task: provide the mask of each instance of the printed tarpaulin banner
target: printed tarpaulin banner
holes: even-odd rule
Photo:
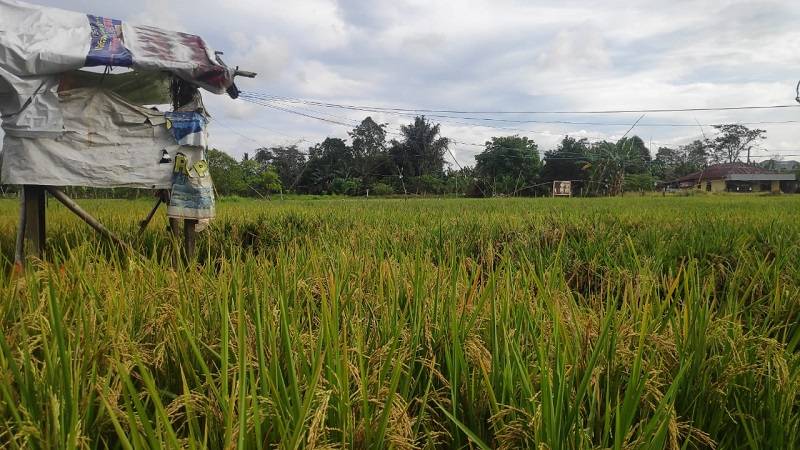
[[[91,15],[87,15],[91,29],[91,45],[86,60],[86,66],[123,66],[128,67],[133,64],[131,52],[124,46],[122,36],[122,21]]]
[[[205,160],[201,159],[192,162],[188,156],[182,153],[178,153],[175,158],[175,162],[173,170],[173,179],[170,198],[167,213],[168,217],[188,219],[210,219],[214,217],[215,213],[213,184],[210,175],[208,166]]]
[[[180,146],[191,146],[206,147],[207,143],[206,134],[206,119],[202,114],[195,112],[166,112],[165,115],[167,128]]]
[[[215,53],[200,36],[146,26],[130,24],[121,20],[29,4],[18,0],[0,0],[0,86],[3,80],[15,87],[19,79],[54,75],[88,66],[122,66],[147,71],[167,71],[216,94],[223,94],[232,85],[234,71],[218,61]]]
[[[147,70],[169,70],[178,76],[210,91],[220,94],[224,93],[233,82],[233,71],[217,62],[215,53],[207,45],[201,37],[186,33],[170,31],[148,26],[134,26],[123,23],[123,33],[125,46],[133,53],[133,66],[138,69]]]

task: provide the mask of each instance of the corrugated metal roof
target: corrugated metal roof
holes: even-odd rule
[[[776,174],[779,172],[770,171],[755,165],[738,162],[736,163],[727,163],[711,165],[704,170],[696,172],[672,181],[675,182],[685,182],[699,180],[705,180],[724,179],[730,175],[739,174]]]

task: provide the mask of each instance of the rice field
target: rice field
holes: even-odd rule
[[[710,196],[686,198],[643,197],[584,199],[295,199],[283,201],[224,200],[218,204],[218,219],[200,236],[197,261],[173,267],[174,248],[162,212],[141,239],[135,239],[137,223],[152,205],[148,200],[87,200],[80,203],[144,255],[129,254],[110,246],[53,200],[48,204],[48,257],[17,274],[12,268],[17,202],[0,200],[0,293],[0,449],[320,448],[755,449],[800,449],[800,196]]]

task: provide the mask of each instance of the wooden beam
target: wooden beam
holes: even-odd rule
[[[15,251],[15,266],[21,269],[24,265],[25,253],[24,243],[25,238],[26,220],[27,217],[26,212],[25,194],[24,189],[20,193],[20,205],[19,222],[17,231]]]
[[[43,258],[45,251],[46,226],[45,207],[45,187],[34,185],[23,185],[23,193],[25,217],[25,237],[29,244],[28,249],[25,249],[25,253],[31,254],[39,258]]]
[[[84,210],[76,203],[64,193],[55,187],[47,186],[46,188],[49,193],[60,202],[94,229],[98,232],[104,235],[121,247],[128,249],[131,247],[115,235],[97,220]]]

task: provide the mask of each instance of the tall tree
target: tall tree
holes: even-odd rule
[[[677,151],[678,158],[674,170],[674,177],[681,177],[704,169],[708,164],[708,147],[706,142],[700,140],[696,140],[691,143],[680,147]]]
[[[222,151],[212,148],[207,151],[207,161],[209,166],[209,170],[216,190],[220,195],[228,195],[241,194],[245,193],[247,189],[244,182],[244,176],[241,168],[238,162],[233,157]]]
[[[622,191],[624,180],[624,166],[629,156],[621,151],[621,147],[611,142],[605,141],[591,145],[587,152],[587,163],[585,167],[589,170],[589,190],[597,195],[604,194],[615,195]]]
[[[368,116],[357,126],[352,131],[348,132],[352,142],[352,149],[354,158],[366,158],[375,156],[380,154],[386,150],[386,128],[387,124],[378,124],[372,118]]]
[[[647,172],[651,157],[649,150],[639,136],[623,138],[616,142],[616,154],[620,159],[621,164],[625,173],[640,174]]]
[[[557,148],[553,150],[546,151],[544,155],[544,166],[541,172],[541,178],[545,181],[572,181],[576,191],[584,186],[585,182],[588,178],[588,173],[584,168],[587,164],[587,156],[589,145],[588,141],[584,138],[578,139],[569,136],[565,136]]]
[[[281,190],[281,183],[275,170],[269,165],[263,165],[257,161],[254,156],[254,158],[243,159],[240,164],[240,168],[242,175],[242,180],[247,190],[245,191],[247,195],[267,196],[273,192],[277,192]]]
[[[669,147],[659,147],[655,157],[651,163],[651,173],[657,178],[661,180],[670,180],[675,178],[675,169],[679,163],[679,151]]]
[[[671,180],[680,177],[702,170],[707,164],[707,155],[706,144],[702,141],[696,140],[691,143],[675,149],[667,147],[662,147],[658,149],[656,156],[651,165],[651,171],[653,175],[662,180]]]
[[[737,124],[726,124],[722,125],[715,125],[714,128],[717,129],[719,134],[712,140],[708,140],[708,145],[711,151],[712,162],[719,163],[725,162],[730,163],[740,161],[741,155],[746,154],[747,161],[749,164],[751,150],[757,145],[759,141],[766,138],[766,131],[761,129],[750,129],[743,125]]]
[[[502,137],[493,137],[485,143],[485,150],[475,157],[477,163],[475,169],[478,175],[486,180],[486,185],[491,186],[494,193],[513,194],[523,192],[530,192],[538,176],[541,166],[537,144],[528,138],[515,135]]]
[[[395,164],[405,177],[418,177],[424,175],[442,176],[444,170],[444,155],[450,143],[449,139],[440,136],[440,125],[431,123],[423,116],[417,116],[412,124],[401,126],[402,141],[392,140],[390,152]]]
[[[301,178],[304,190],[310,193],[330,192],[331,183],[335,178],[350,179],[354,173],[352,164],[353,160],[352,148],[347,145],[345,141],[339,138],[327,138],[322,142],[309,149],[309,157],[306,168]]]
[[[378,124],[371,117],[367,117],[349,133],[352,143],[352,150],[356,175],[361,178],[365,186],[370,186],[380,175],[391,174],[390,159],[387,151],[386,134],[386,124]]]
[[[603,142],[594,145],[589,149],[587,166],[590,170],[590,177],[591,189],[596,193],[606,193],[610,195],[616,195],[624,191],[626,174],[646,175],[649,168],[650,156],[649,151],[639,136],[634,137],[621,139],[615,143]]]
[[[258,149],[253,159],[254,159],[264,166],[270,166],[277,174],[284,189],[290,190],[294,188],[305,166],[306,160],[305,155],[300,151],[296,145],[288,146],[276,146],[268,149],[264,148]]]

